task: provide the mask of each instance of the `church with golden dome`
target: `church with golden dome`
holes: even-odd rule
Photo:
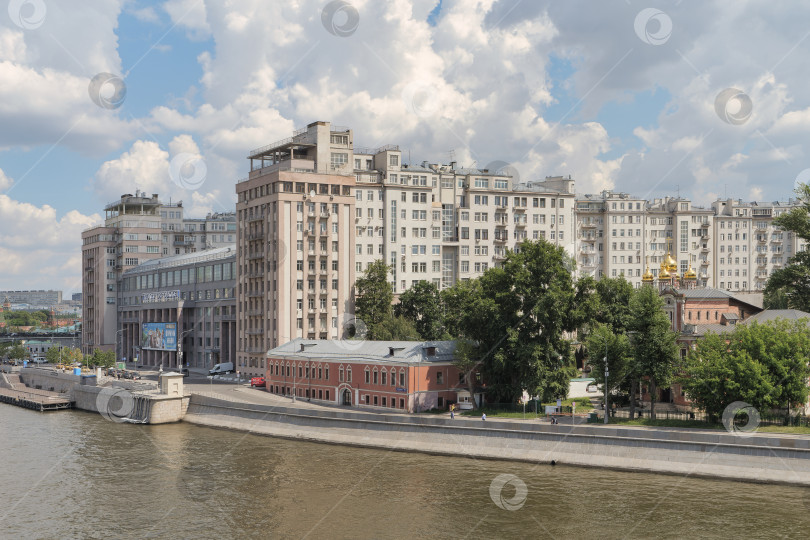
[[[663,291],[669,289],[692,289],[696,288],[698,283],[697,274],[692,267],[690,261],[688,269],[679,276],[677,262],[672,256],[669,249],[664,260],[662,260],[657,277],[652,273],[648,263],[642,278],[642,285],[657,286],[659,291]]]

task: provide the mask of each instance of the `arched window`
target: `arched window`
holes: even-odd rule
[[[719,315],[717,310],[716,312],[715,310],[715,320],[718,320]]]
[[[706,314],[706,320],[709,321],[710,319],[710,313],[707,309]]]
[[[340,365],[339,368],[339,381],[340,383],[344,382],[344,369],[343,365]]]
[[[387,383],[387,370],[384,368],[382,368],[381,373],[381,379],[380,384],[382,385],[386,385]]]
[[[370,370],[367,366],[364,371],[365,375],[365,383],[368,384],[370,383]]]
[[[699,311],[697,312],[696,313],[697,319],[699,322],[700,318],[700,311]]]
[[[375,367],[373,370],[373,384],[377,385],[378,383],[379,385],[379,373],[377,368]]]
[[[348,366],[346,370],[346,382],[351,383],[352,381],[352,370],[351,366]]]

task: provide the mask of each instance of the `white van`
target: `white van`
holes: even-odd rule
[[[224,363],[216,364],[213,369],[209,370],[209,375],[215,375],[231,373],[235,370],[232,362],[226,362]]]

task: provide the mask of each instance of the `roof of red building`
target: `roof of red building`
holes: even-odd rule
[[[418,362],[448,362],[453,361],[456,341],[377,341],[353,340],[317,340],[298,338],[268,351],[267,356],[271,358],[283,358],[352,360],[413,363]]]

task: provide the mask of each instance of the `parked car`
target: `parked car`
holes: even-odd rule
[[[253,387],[264,387],[266,386],[266,382],[265,377],[253,377],[250,381],[250,385]]]
[[[215,375],[232,373],[234,370],[234,366],[232,362],[227,362],[223,363],[215,364],[214,368],[209,371],[209,375]]]

